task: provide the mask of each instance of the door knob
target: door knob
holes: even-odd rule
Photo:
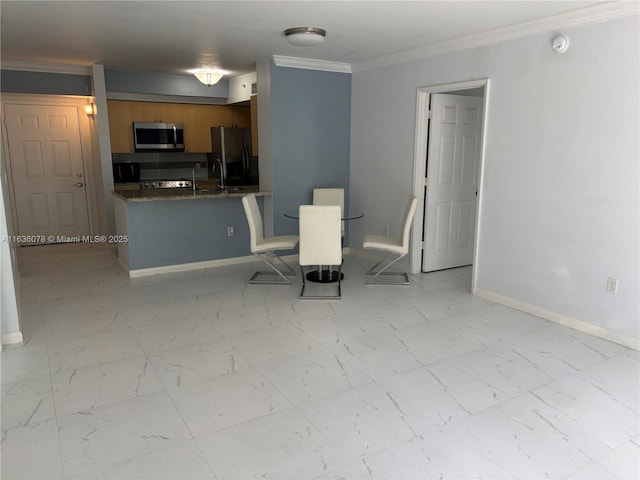
[[[74,186],[79,188],[82,187],[83,187],[83,183],[81,182],[77,182],[79,183],[74,184]]]

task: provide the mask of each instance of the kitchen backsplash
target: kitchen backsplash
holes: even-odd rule
[[[139,152],[141,153],[112,154],[112,163],[138,163],[140,166],[140,180],[162,179],[191,179],[194,172],[193,168],[196,167],[195,174],[196,178],[203,179],[208,177],[207,159],[208,155],[204,153],[162,152]]]
[[[112,163],[130,163],[132,162],[142,164],[145,163],[180,163],[189,162],[193,163],[198,162],[207,162],[207,153],[201,153],[169,152],[137,152],[135,153],[116,153],[112,154]]]

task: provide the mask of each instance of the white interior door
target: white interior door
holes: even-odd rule
[[[45,238],[47,243],[62,241],[58,238],[89,235],[88,213],[79,124],[77,107],[13,104],[4,104],[4,111],[12,181],[15,195],[18,235]]]
[[[475,233],[479,160],[481,152],[482,110],[482,98],[444,94],[433,94],[431,100],[432,117],[430,124],[428,153],[426,201],[424,227],[423,271],[426,272],[472,264],[473,252]]]

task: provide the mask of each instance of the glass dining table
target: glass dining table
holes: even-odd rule
[[[319,265],[317,269],[311,271],[306,274],[306,279],[312,282],[321,283],[333,283],[338,281],[338,275],[340,275],[340,280],[344,279],[344,273],[328,268],[323,268],[323,265]],[[341,220],[346,221],[350,221],[360,219],[364,217],[364,213],[349,213],[347,214],[343,214]],[[299,211],[289,211],[284,213],[284,216],[291,219],[299,219]]]

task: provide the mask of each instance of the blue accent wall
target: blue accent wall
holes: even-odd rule
[[[125,208],[129,255],[129,269],[133,270],[247,256],[251,256],[249,228],[240,197],[207,199],[127,202]],[[234,226],[234,236],[227,237],[227,226]],[[262,211],[263,202],[262,197],[257,197],[258,203]]]
[[[0,70],[0,91],[7,93],[66,95],[91,96],[92,92],[91,77],[86,75],[52,73],[8,70]]]
[[[298,222],[284,217],[284,212],[294,210],[301,204],[311,204],[313,187],[336,188],[345,188],[345,210],[348,211],[349,199],[351,97],[351,74],[271,66],[271,129],[274,226],[274,234],[298,234]],[[349,244],[346,230],[345,245]]]
[[[136,72],[105,69],[105,82],[107,92],[185,96],[227,98],[229,91],[228,79],[223,78],[216,84],[209,87],[198,81],[194,75],[183,75],[149,72]]]

